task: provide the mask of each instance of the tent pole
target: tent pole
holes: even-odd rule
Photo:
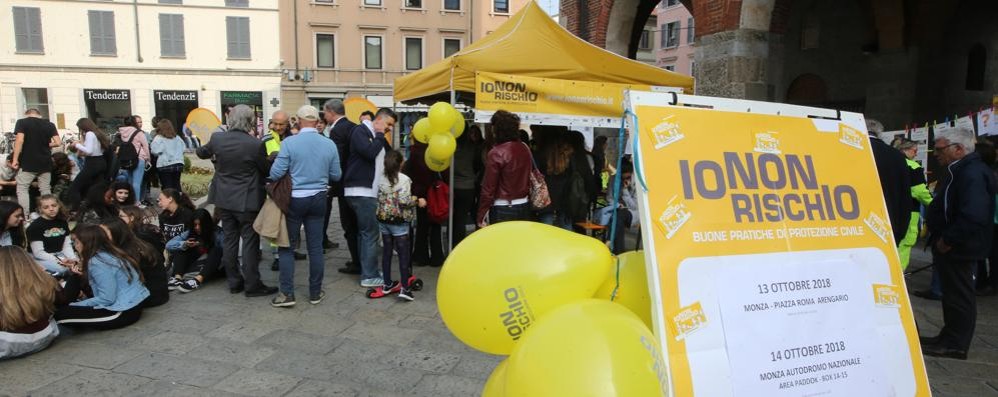
[[[454,157],[452,154],[449,170],[449,201],[450,205],[448,207],[449,212],[448,221],[447,244],[447,256],[452,252],[453,246],[454,218],[454,190],[453,186],[454,180]],[[452,106],[456,105],[456,91],[454,90],[453,77],[453,67],[451,68],[450,89],[450,102]],[[462,123],[463,121],[463,114],[462,117]],[[467,227],[463,225],[462,227]]]

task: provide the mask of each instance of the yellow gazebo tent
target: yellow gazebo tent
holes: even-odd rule
[[[694,81],[692,77],[672,72],[623,57],[594,46],[574,36],[550,18],[535,2],[531,1],[528,5],[493,32],[451,56],[419,71],[396,79],[394,85],[395,102],[427,102],[433,97],[452,91],[474,93],[475,73],[479,71],[568,80],[678,87],[692,93]]]

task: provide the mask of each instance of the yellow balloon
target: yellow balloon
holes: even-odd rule
[[[431,156],[428,150],[424,154],[424,160],[428,168],[433,171],[437,172],[441,172],[447,169],[450,165],[450,158],[444,159],[438,159]]]
[[[587,299],[567,304],[549,313],[534,325],[510,355],[505,372],[505,394],[511,396],[584,396],[603,397],[626,396],[668,396],[668,375],[664,360],[655,337],[634,314],[618,304],[596,299]]]
[[[431,135],[430,132],[431,127],[429,119],[424,117],[420,119],[413,125],[412,132],[412,137],[416,140],[422,143],[428,143]]]
[[[620,262],[619,285],[613,302],[621,304],[639,317],[649,329],[653,329],[651,314],[651,296],[647,281],[644,253],[640,251],[630,251],[617,256]],[[594,298],[606,300],[610,300],[614,289],[617,284],[616,267],[614,266],[610,271],[607,279],[595,294]]]
[[[193,134],[198,137],[202,144],[207,144],[210,140],[212,133],[216,131],[221,124],[220,120],[211,110],[204,108],[196,108],[189,113],[186,119],[186,124]],[[179,131],[179,126],[175,126]]]
[[[454,138],[457,138],[461,136],[465,130],[466,126],[463,114],[455,109],[454,112],[455,116],[453,117],[455,118],[453,126],[451,127],[450,131]]]
[[[464,343],[478,350],[493,354],[508,355],[515,345],[539,318],[543,318],[548,312],[566,303],[591,297],[605,278],[613,262],[612,254],[599,240],[551,226],[534,222],[515,221],[495,224],[473,233],[461,242],[449,256],[438,278],[437,300],[442,319],[453,334]]]
[[[438,134],[431,136],[428,148],[427,149],[427,155],[439,160],[449,160],[456,150],[456,140],[452,135],[445,133],[443,134]]]
[[[508,359],[500,362],[491,374],[483,388],[482,393],[482,397],[504,397],[505,395],[504,389],[505,383],[505,373],[508,361]]]
[[[432,126],[432,131],[437,132],[449,131],[454,124],[455,110],[451,104],[444,102],[438,102],[431,106],[428,113],[428,117]]]

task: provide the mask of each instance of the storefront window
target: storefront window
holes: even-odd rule
[[[198,91],[163,91],[157,90],[153,92],[153,97],[156,116],[165,118],[169,120],[177,131],[182,131],[183,126],[186,122],[187,115],[193,110],[198,107]],[[147,125],[144,127],[148,130],[155,128],[155,126]]]
[[[258,130],[257,133],[259,135],[263,133],[263,125],[264,121],[263,108],[263,101],[262,92],[256,91],[221,91],[221,102],[222,108],[220,114],[222,118],[222,123],[228,126],[227,117],[228,110],[235,105],[244,104],[253,108],[256,114]]]
[[[116,133],[119,127],[123,125],[125,119],[132,114],[131,99],[129,90],[110,89],[84,89],[83,92],[85,105],[87,110],[87,116],[95,122],[100,129],[109,134]]]

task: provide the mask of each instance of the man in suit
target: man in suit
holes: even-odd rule
[[[261,282],[259,269],[260,257],[259,249],[260,239],[252,225],[263,204],[265,196],[263,181],[269,167],[266,157],[264,143],[250,134],[256,129],[256,117],[253,109],[245,105],[237,105],[228,113],[228,130],[212,134],[210,142],[195,151],[201,159],[215,158],[215,172],[209,191],[209,202],[214,203],[220,215],[224,237],[224,243],[222,263],[225,267],[231,294],[245,291],[247,297],[267,296],[277,292],[277,287],[268,287]],[[242,266],[237,266],[237,254],[242,238]]]
[[[337,270],[341,273],[352,274],[361,274],[357,245],[358,229],[356,214],[343,197],[343,185],[341,181],[337,181],[332,185],[325,223],[327,230],[331,208],[331,200],[332,196],[339,197],[337,201],[343,229],[351,260],[343,267]],[[338,99],[330,99],[323,106],[323,115],[327,123],[327,128],[323,133],[335,142],[338,152],[341,169],[345,172],[350,152],[350,135],[356,125],[345,117],[345,109],[342,101]]]

